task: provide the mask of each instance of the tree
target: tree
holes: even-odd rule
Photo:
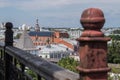
[[[111,63],[120,63],[120,42],[117,40],[112,40],[112,42],[113,43],[109,44],[108,49],[108,62]]]
[[[74,58],[66,57],[67,58],[62,58],[58,63],[58,65],[62,67],[70,70],[74,72],[78,72],[76,69],[77,65],[78,67],[78,63],[75,59],[74,61]]]
[[[112,40],[118,40],[116,41],[120,40],[120,35],[109,35],[108,37],[112,38]]]
[[[13,38],[18,39],[19,39],[22,34],[20,33],[19,33]]]
[[[26,72],[34,79],[32,80],[37,80],[37,76],[36,73],[29,69],[26,70]]]
[[[115,30],[114,29],[113,34],[120,34],[120,30]]]

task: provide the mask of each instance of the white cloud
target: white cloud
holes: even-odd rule
[[[119,6],[120,0],[108,0],[110,1],[106,0],[0,0],[0,8],[1,8],[5,7],[16,8],[17,11],[21,10],[20,11],[20,12],[24,10],[23,14],[26,13],[26,14],[30,14],[30,17],[34,16],[37,17],[42,17],[43,19],[46,18],[53,18],[57,20],[57,19],[59,20],[60,19],[64,21],[62,22],[66,22],[65,19],[73,20],[71,19],[76,18],[74,19],[79,18],[80,18],[80,15],[85,8],[93,7],[97,7],[101,9],[102,9],[105,14],[105,17],[110,18],[116,17],[116,15],[118,19],[119,17],[119,13],[120,9]]]
[[[94,4],[100,4],[102,6],[105,4],[112,4],[119,3],[120,1],[118,0],[114,1],[116,0],[111,0],[109,1],[105,0],[107,1],[103,0],[98,1],[96,0],[85,0],[79,1],[81,0],[28,0],[24,1],[20,4],[18,4],[21,9],[35,10],[40,9],[49,8],[60,7],[64,7],[65,6],[77,4],[82,5],[82,4],[93,5],[94,7]]]
[[[9,2],[8,2],[5,0],[0,0],[0,7],[5,7],[9,6]]]
[[[73,1],[71,0],[30,0],[32,1],[27,2],[29,1],[24,2],[18,6],[23,9],[34,9],[32,10],[36,9],[34,10],[38,9],[51,8],[55,7],[59,7],[71,4],[72,3],[68,1]]]
[[[47,8],[45,9],[50,8],[59,7],[63,7],[67,5],[67,6],[70,5],[76,4],[80,5],[84,4],[89,5],[93,5],[94,7],[94,4],[101,4],[99,5],[103,6],[103,4],[113,4],[120,3],[120,0],[108,0],[110,1],[106,0],[98,0],[100,1],[96,0],[0,0],[0,7],[11,7],[9,6],[15,7],[20,9],[29,10],[36,10],[43,9]]]

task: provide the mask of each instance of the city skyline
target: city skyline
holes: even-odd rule
[[[105,19],[106,19],[106,23],[105,23],[104,27],[120,27],[120,22],[119,24],[120,15],[119,17],[120,12],[119,3],[120,1],[118,0],[114,0],[106,1],[102,0],[98,1],[94,0],[86,0],[82,1],[78,0],[19,0],[21,1],[13,0],[0,0],[0,11],[1,9],[0,18],[0,22],[8,22],[8,21],[13,23],[15,27],[18,27],[23,25],[21,24],[26,24],[29,26],[34,26],[36,22],[36,19],[39,19],[39,22],[40,26],[45,27],[81,27],[81,25],[79,21],[82,13],[85,9],[90,8],[97,8],[101,9],[104,13]]]

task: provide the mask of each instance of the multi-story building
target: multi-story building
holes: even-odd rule
[[[35,31],[31,31],[28,33],[33,42],[34,45],[37,46],[48,45],[54,43],[59,44],[63,44],[67,46],[69,48],[74,49],[74,47],[75,43],[74,45],[70,42],[66,40],[65,39],[69,38],[69,34],[67,32],[59,31],[41,31],[40,27],[38,23],[38,19],[36,20]]]

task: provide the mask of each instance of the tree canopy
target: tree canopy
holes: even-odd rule
[[[74,61],[74,58],[66,57],[67,58],[62,58],[58,63],[58,65],[62,67],[70,70],[74,72],[78,72],[76,69],[77,65],[78,67],[78,63],[75,59]]]
[[[111,35],[112,41],[111,42],[108,46],[108,62],[111,63],[120,63],[120,43],[119,39],[120,41],[120,36],[118,35]]]

